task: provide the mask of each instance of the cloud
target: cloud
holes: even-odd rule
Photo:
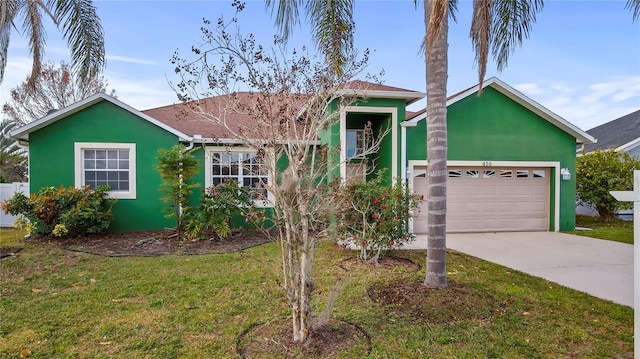
[[[640,76],[612,76],[596,82],[588,83],[573,82],[569,84],[559,81],[546,81],[525,83],[514,86],[528,96],[543,106],[584,130],[592,128],[620,117],[637,110],[640,108]]]
[[[120,74],[108,73],[109,85],[109,90],[114,89],[119,100],[139,110],[141,110],[168,105],[178,102],[175,92],[171,89],[164,76],[160,77],[140,78],[133,79]]]
[[[142,59],[128,57],[124,56],[112,55],[107,55],[107,60],[109,61],[113,61],[129,63],[147,65],[157,65],[158,63],[153,61]]]
[[[32,57],[13,56],[8,59],[4,74],[4,78],[0,87],[0,105],[10,100],[10,90],[18,86],[25,81],[32,68]]]
[[[513,87],[515,88],[528,96],[533,95],[540,95],[545,93],[546,92],[539,84],[535,83],[523,83],[521,84],[517,84]]]

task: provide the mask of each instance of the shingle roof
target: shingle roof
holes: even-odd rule
[[[254,106],[259,97],[258,93],[238,92],[233,94],[213,97],[187,103],[182,103],[144,110],[143,113],[173,128],[191,136],[200,135],[204,138],[211,138],[215,140],[237,138],[231,133],[248,132],[249,137],[256,139],[265,138],[267,134],[263,133],[265,128],[264,123],[258,126],[256,119],[251,116],[248,111],[237,111],[238,107]],[[408,104],[424,96],[422,93],[395,87],[356,80],[348,83],[343,91],[348,92],[354,91],[359,95],[375,97],[395,96],[405,99]],[[287,110],[292,114],[302,110],[309,95],[292,94],[287,101],[291,102],[293,96],[293,106]],[[225,120],[229,129],[216,123],[206,116],[215,116]],[[277,95],[270,97],[277,99]],[[207,112],[205,116],[202,112]]]
[[[619,147],[640,138],[640,110],[639,110],[626,115],[586,131],[588,133],[598,140],[595,144],[586,144],[583,151],[590,152],[596,149],[608,149],[614,147]]]
[[[381,91],[398,92],[414,92],[418,93],[417,91],[396,87],[380,84],[374,83],[358,80],[353,81],[349,82],[348,88],[355,90]]]
[[[287,96],[287,100],[279,101],[280,97],[276,96],[263,97],[256,93],[241,92],[218,96],[194,101],[166,106],[142,111],[146,114],[169,126],[192,136],[197,135],[215,140],[238,138],[237,133],[252,139],[263,139],[272,138],[271,134],[266,132],[273,130],[272,126],[277,126],[272,119],[277,118],[288,118],[292,121],[287,124],[281,124],[292,130],[296,125],[300,128],[300,123],[292,123],[297,117],[299,111],[306,102],[309,96],[301,95],[295,95]],[[265,107],[258,113],[266,113],[273,112],[274,116],[267,119],[254,118],[251,109],[260,106]],[[277,132],[282,134],[282,130]]]

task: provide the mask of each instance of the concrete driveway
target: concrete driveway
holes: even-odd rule
[[[633,307],[633,245],[554,232],[510,232],[506,233],[447,234],[447,243],[448,248],[514,269],[617,303]],[[409,249],[426,249],[426,235],[418,235],[416,241],[405,248]]]

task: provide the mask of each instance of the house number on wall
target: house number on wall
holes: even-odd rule
[[[490,167],[492,166],[492,162],[490,161],[483,161],[482,164],[483,167]]]

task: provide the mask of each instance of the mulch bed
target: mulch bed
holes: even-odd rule
[[[69,238],[41,237],[37,236],[24,239],[30,243],[40,243],[44,242],[54,244],[69,250],[111,257],[126,256],[156,256],[173,254],[178,255],[196,255],[216,253],[229,253],[266,243],[272,241],[259,231],[246,229],[234,232],[222,240],[215,237],[194,240],[177,238],[174,230],[152,230],[142,231],[108,232],[98,235]]]
[[[371,338],[363,329],[356,325],[342,320],[332,319],[324,326],[310,330],[308,338],[304,344],[293,343],[291,318],[284,318],[256,325],[249,328],[240,335],[236,344],[238,353],[243,358],[251,358],[255,356],[263,357],[294,358],[306,358],[310,357],[323,358],[335,358],[347,350],[355,357],[366,357],[371,350]]]
[[[475,288],[470,288],[466,284],[450,281],[446,289],[435,289],[426,287],[422,282],[407,281],[405,278],[397,281],[377,283],[368,288],[367,293],[371,300],[384,306],[386,311],[398,316],[425,323],[446,323],[470,320],[486,320],[495,315],[504,314],[504,309],[509,304],[495,299],[490,295]]]

